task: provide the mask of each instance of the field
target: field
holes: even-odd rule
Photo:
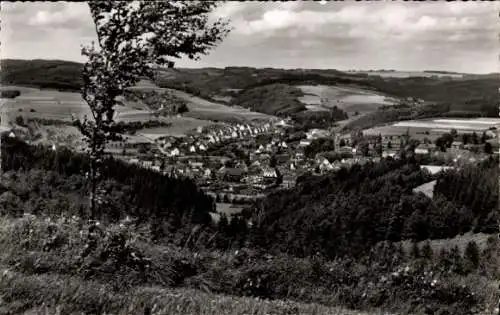
[[[386,78],[398,78],[421,77],[431,77],[435,76],[440,77],[462,78],[464,74],[450,73],[439,73],[433,72],[411,71],[357,71],[354,73],[361,74],[366,74],[370,76],[380,76]]]
[[[63,92],[52,90],[45,90],[15,86],[2,86],[2,90],[13,89],[21,91],[21,95],[14,99],[1,99],[1,105],[2,109],[7,111],[8,115],[11,120],[21,114],[26,118],[41,118],[68,121],[71,121],[71,116],[80,117],[87,115],[91,116],[87,105],[83,100],[80,94],[75,92]],[[128,106],[116,106],[117,120],[132,121],[150,119],[151,115],[149,111],[133,109],[135,104],[125,104]]]
[[[306,95],[298,99],[310,110],[324,110],[335,106],[347,112],[350,116],[356,112],[361,113],[371,112],[384,105],[391,105],[397,102],[395,99],[384,96],[375,92],[364,89],[344,86],[334,86],[318,85],[314,86],[308,85],[302,85],[298,86]]]
[[[173,136],[182,136],[198,127],[202,127],[215,124],[210,121],[197,119],[189,117],[184,117],[172,117],[164,118],[163,120],[172,124],[172,125],[168,127],[146,128],[139,131],[142,134],[154,138],[166,135]]]
[[[170,90],[175,96],[187,101],[189,110],[190,111],[184,114],[189,117],[207,120],[220,121],[231,120],[235,119],[244,121],[266,119],[270,118],[271,116],[264,114],[251,111],[248,109],[238,106],[229,106],[213,102],[194,96],[182,91],[174,90]]]
[[[406,121],[400,121],[389,125],[371,128],[364,130],[364,133],[368,135],[401,135],[408,131],[412,137],[418,137],[420,135],[427,135],[429,138],[438,136],[453,129],[456,129],[458,133],[472,132],[481,133],[493,127],[499,128],[500,124],[500,119],[490,118],[457,119],[456,119],[439,118],[439,119],[412,120]]]

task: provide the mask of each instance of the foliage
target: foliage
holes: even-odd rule
[[[43,217],[27,216],[19,219],[1,218],[0,243],[3,250],[0,261],[3,271],[0,292],[5,306],[21,308],[39,306],[44,300],[49,307],[61,302],[68,311],[73,309],[104,312],[123,305],[124,299],[112,304],[108,298],[124,296],[130,292],[142,297],[139,292],[161,292],[151,288],[161,286],[162,292],[179,292],[196,289],[215,294],[230,294],[234,296],[247,296],[275,300],[266,302],[281,305],[279,299],[291,299],[290,306],[302,302],[323,304],[325,308],[340,305],[347,308],[371,311],[381,308],[396,314],[433,312],[443,308],[453,314],[466,315],[474,313],[491,300],[484,282],[477,270],[469,270],[467,276],[459,274],[459,269],[468,259],[459,252],[447,252],[442,256],[426,260],[412,259],[405,252],[389,243],[377,244],[358,261],[342,260],[327,261],[317,257],[301,259],[281,254],[275,255],[243,248],[237,251],[225,252],[205,250],[192,251],[176,246],[155,244],[150,241],[147,227],[124,221],[119,224],[99,226],[99,231],[104,237],[91,238],[86,232],[89,224],[77,218],[60,217],[56,220],[49,220]],[[154,299],[142,301],[151,308],[162,301]],[[141,277],[140,261],[147,264]],[[480,265],[485,266],[486,256],[481,254]],[[81,259],[87,251],[89,259]],[[199,296],[201,291],[191,291]],[[140,258],[134,262],[133,256]],[[99,291],[105,288],[105,293]]]
[[[295,87],[283,84],[273,84],[271,85],[261,86],[246,90],[238,95],[233,101],[236,104],[250,109],[254,111],[261,112],[266,114],[282,116],[290,115],[305,110],[305,105],[299,102],[297,98],[303,95],[302,91]]]
[[[296,114],[292,116],[293,119],[298,128],[302,130],[306,130],[314,128],[321,129],[326,129],[332,127],[335,123],[337,121],[343,120],[348,118],[347,114],[342,110],[334,106],[333,108],[327,111],[303,111]]]
[[[304,152],[307,157],[309,158],[313,158],[315,157],[317,153],[328,151],[333,151],[335,150],[335,146],[334,139],[330,138],[319,138],[312,141],[311,141],[310,145],[306,147]]]
[[[369,163],[365,165],[352,167],[348,170],[342,169],[334,174],[318,177],[302,178],[296,187],[290,191],[273,193],[257,205],[249,216],[254,225],[248,237],[251,244],[270,250],[281,251],[302,257],[309,256],[318,253],[327,257],[359,256],[376,243],[385,240],[397,241],[407,239],[420,240],[452,237],[469,231],[489,233],[495,233],[498,228],[495,223],[498,197],[498,186],[494,186],[497,181],[490,177],[487,181],[485,176],[492,173],[491,169],[480,171],[474,169],[460,173],[462,177],[473,176],[472,173],[481,174],[463,181],[464,185],[446,174],[439,177],[436,195],[445,187],[458,195],[446,195],[433,201],[422,195],[413,195],[413,188],[432,180],[433,176],[423,172],[415,162],[384,159],[380,164]],[[485,182],[485,189],[476,189],[480,180]],[[467,187],[476,187],[467,193]],[[472,200],[475,195],[480,202]]]
[[[201,192],[191,180],[183,178],[175,178],[109,158],[103,161],[103,186],[104,192],[101,208],[96,213],[96,219],[113,222],[128,216],[144,221],[156,221],[165,233],[188,227],[192,224],[209,224],[211,220],[208,212],[213,211],[214,204],[212,198]],[[21,186],[12,191],[21,199],[13,208],[8,202],[0,206],[2,214],[18,215],[24,210],[34,213],[45,213],[51,215],[57,215],[64,213],[86,217],[88,216],[88,207],[83,200],[87,186],[84,174],[89,170],[90,162],[88,156],[61,149],[55,152],[48,148],[40,146],[29,146],[24,143],[5,137],[2,141],[2,168],[6,173],[2,183],[15,183]],[[9,176],[14,176],[9,181]]]
[[[495,233],[498,229],[498,212],[491,209],[497,209],[499,196],[498,177],[491,174],[498,174],[498,162],[493,160],[487,161],[478,167],[467,165],[459,170],[448,170],[441,175],[438,179],[434,191],[434,195],[440,195],[457,205],[465,207],[469,209],[466,218],[475,219],[474,230],[489,233]]]
[[[82,54],[88,58],[83,70],[83,83],[82,96],[90,108],[93,120],[77,121],[77,126],[87,141],[90,155],[90,172],[89,177],[91,184],[90,202],[91,218],[93,218],[97,203],[98,182],[101,176],[100,170],[104,156],[106,142],[115,139],[117,135],[114,130],[114,106],[120,102],[116,99],[123,95],[126,89],[135,85],[143,77],[154,78],[154,65],[173,65],[169,58],[177,58],[185,54],[191,59],[198,58],[200,54],[206,54],[212,47],[223,39],[227,33],[225,22],[219,20],[212,25],[208,21],[208,15],[216,5],[214,2],[189,2],[183,3],[170,1],[162,2],[154,2],[142,1],[136,4],[125,2],[102,1],[88,3],[97,33],[98,47],[93,44],[82,49]]]
[[[17,97],[21,95],[21,92],[18,90],[3,90],[1,91],[0,92],[0,98],[7,98],[12,99]]]

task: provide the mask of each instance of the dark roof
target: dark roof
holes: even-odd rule
[[[243,169],[237,168],[226,168],[224,171],[226,175],[235,176],[239,176],[243,175],[244,171]]]

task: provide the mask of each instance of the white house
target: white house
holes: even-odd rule
[[[204,151],[208,150],[207,149],[204,144],[200,144],[199,146],[199,150]]]
[[[269,168],[265,167],[267,168],[263,168],[262,173],[264,178],[277,178],[278,175],[277,174],[276,170],[273,168]]]
[[[196,152],[196,149],[194,145],[190,146],[190,147],[189,151],[193,153]]]
[[[299,144],[299,147],[305,147],[310,145],[311,143],[311,141],[307,140],[301,140]]]
[[[173,148],[175,149],[171,150],[170,155],[173,156],[177,156],[181,153],[180,152],[178,148]]]

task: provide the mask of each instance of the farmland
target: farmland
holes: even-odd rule
[[[381,94],[366,89],[346,86],[334,86],[318,85],[314,86],[310,85],[301,85],[297,87],[303,91],[305,95],[298,100],[307,105],[305,106],[310,110],[322,110],[336,106],[345,111],[350,115],[352,115],[356,112],[361,113],[371,112],[384,105],[391,105],[397,103],[396,99],[387,97]]]
[[[267,119],[272,117],[268,115],[251,111],[248,109],[238,106],[230,106],[206,100],[182,91],[169,89],[175,96],[184,100],[188,103],[189,112],[185,114],[186,116],[205,120],[224,121],[238,119],[236,120],[246,121],[260,119]]]
[[[458,133],[470,133],[474,132],[478,133],[489,130],[491,128],[498,128],[500,125],[500,119],[490,118],[458,119],[452,119],[441,118],[437,119],[429,119],[417,120],[401,121],[383,126],[366,129],[364,134],[376,135],[381,134],[382,136],[387,135],[392,135],[403,134],[408,130],[412,137],[418,137],[418,135],[423,135],[438,136],[453,129],[456,129]]]
[[[458,79],[460,79],[465,75],[458,73],[445,73],[441,72],[423,71],[356,71],[353,73],[360,74],[365,74],[369,76],[377,76],[389,78],[398,78],[421,77],[427,77],[427,78],[436,76],[440,78],[447,77]]]
[[[17,86],[2,86],[3,90],[13,89],[21,91],[21,95],[14,99],[2,99],[2,108],[7,111],[10,119],[13,119],[20,114],[27,118],[41,118],[67,121],[71,121],[71,115],[78,117],[85,115],[90,115],[90,111],[79,93],[73,92],[64,92],[52,90],[46,90],[35,88],[29,88]],[[143,119],[151,115],[149,111],[133,109],[131,106],[116,106],[117,118],[125,120]]]
[[[36,88],[16,86],[2,86],[1,90],[19,90],[22,94],[14,99],[1,99],[1,106],[6,115],[11,123],[18,116],[22,116],[25,122],[31,119],[41,118],[47,120],[70,122],[72,115],[81,118],[85,115],[92,117],[86,103],[82,99],[80,94],[75,92],[64,92],[52,90],[44,90]],[[155,120],[160,120],[171,124],[171,126],[146,129],[142,130],[141,133],[180,136],[199,126],[207,126],[214,122],[188,117],[179,116],[171,117],[154,117],[152,111],[148,109],[133,109],[138,107],[138,102],[124,102],[126,106],[116,106],[116,121],[131,122]],[[75,127],[62,125],[58,126],[50,125],[32,124],[31,127],[35,129],[31,132],[35,143],[47,141],[53,143],[65,143],[73,147],[77,147],[81,144],[80,140],[81,136]],[[138,87],[140,88],[144,87],[144,83]]]

